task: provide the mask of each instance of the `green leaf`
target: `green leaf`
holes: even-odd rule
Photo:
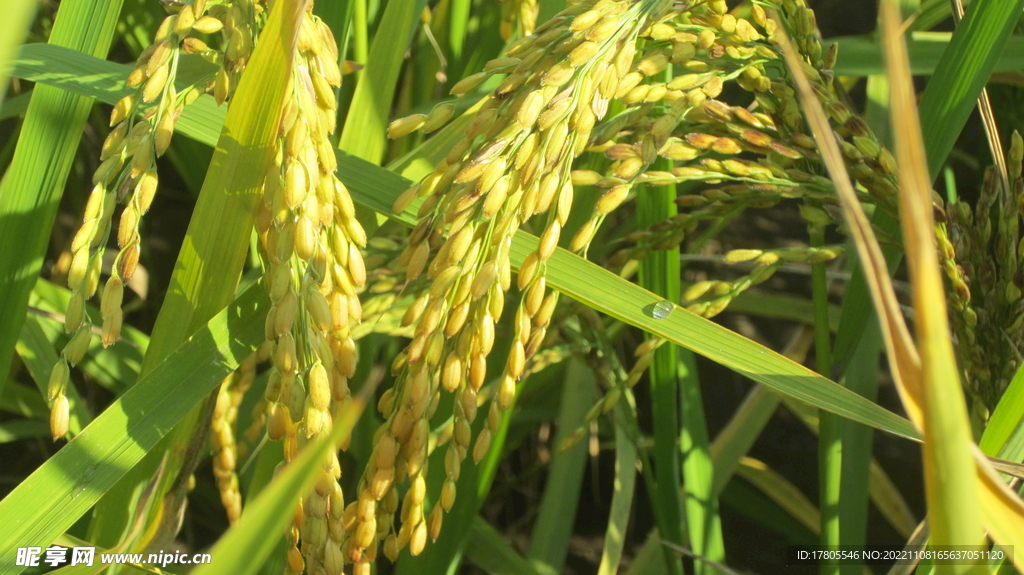
[[[27,111],[29,103],[31,99],[32,92],[29,90],[8,99],[0,103],[0,121],[21,115]]]
[[[49,408],[37,389],[32,388],[17,382],[10,382],[3,390],[0,400],[0,410],[30,418],[48,422],[49,416]]]
[[[615,430],[615,476],[609,516],[604,541],[604,547],[597,575],[615,575],[621,561],[635,488],[636,478],[637,447],[630,438],[626,429],[619,423],[620,419],[616,417]],[[627,408],[617,404],[616,410],[621,411]]]
[[[0,245],[8,247],[0,253],[0,318],[0,373],[0,392],[4,386],[17,339],[24,319],[29,295],[40,270],[59,202],[93,100],[48,86],[38,86],[33,92],[11,164],[0,183]],[[60,4],[50,39],[51,44],[70,47],[91,56],[104,56],[109,48],[122,0],[67,0]],[[6,68],[4,54],[0,54],[0,67]],[[5,43],[10,36],[0,34]],[[17,5],[29,3],[22,0]]]
[[[570,539],[573,533],[587,457],[587,446],[585,441],[580,441],[565,451],[557,450],[552,458],[536,522],[532,530],[528,557],[535,570],[542,575],[556,575],[564,570]],[[574,360],[567,365],[554,445],[559,447],[579,428],[584,426],[587,413],[597,398],[595,382],[589,369]]]
[[[538,575],[529,563],[505,541],[500,533],[483,519],[478,516],[473,521],[470,528],[466,548],[466,557],[489,575]]]
[[[11,0],[5,3],[3,19],[0,19],[0,102],[4,101],[9,81],[12,62],[19,46],[29,31],[38,4],[37,0]]]
[[[425,5],[425,0],[393,0],[387,2],[379,27],[384,33],[377,33],[370,45],[368,59],[357,84],[338,146],[340,149],[376,164],[380,163],[386,147],[386,127],[389,121],[392,99],[402,66],[409,38],[419,21],[420,13]]]
[[[0,555],[12,556],[17,547],[47,545],[68,529],[96,503],[98,499],[151,450],[189,411],[263,341],[263,319],[270,303],[261,284],[249,288],[234,302],[217,315],[102,413],[85,429],[0,501],[0,517],[18,517],[21,521],[9,524],[0,536]],[[0,564],[0,574],[17,573],[22,570],[9,561]]]
[[[923,139],[927,146],[928,170],[933,178],[937,176],[976,103],[1001,54],[1007,46],[1007,41],[1024,8],[1024,0],[974,0],[967,7],[964,17],[953,34],[948,48],[943,54],[918,103]],[[1007,53],[1021,55],[1019,46],[1016,51],[1006,49]]]
[[[50,433],[49,425],[45,422],[32,420],[16,420],[0,423],[0,444],[28,438],[40,438],[49,437]]]
[[[651,414],[653,421],[654,488],[652,507],[658,528],[666,540],[680,547],[686,547],[687,520],[693,519],[690,514],[684,515],[683,500],[681,491],[684,472],[678,441],[682,427],[679,398],[680,378],[687,377],[689,385],[699,387],[692,355],[683,350],[683,355],[674,345],[663,345],[656,349],[648,371],[648,378],[651,391]],[[653,251],[640,262],[638,276],[640,285],[671,302],[679,302],[681,269],[678,246],[673,249]],[[676,193],[675,186],[658,187],[642,186],[637,196],[636,215],[637,226],[642,229],[673,217],[679,212],[674,200]],[[678,557],[666,548],[665,555],[670,573],[682,575],[683,567]],[[655,164],[656,169],[667,169],[669,160],[660,160]],[[700,538],[704,525],[695,528],[690,534]],[[694,482],[702,482],[711,477],[698,477]],[[697,431],[706,438],[706,429]],[[698,507],[695,511],[698,516],[703,515]]]
[[[825,42],[836,42],[839,46],[838,57],[834,70],[837,75],[856,76],[880,75],[885,73],[885,65],[880,41],[872,34],[831,39]],[[914,75],[930,75],[935,73],[940,62],[950,46],[952,33],[946,32],[916,32],[908,42],[908,48],[911,60],[911,70]],[[992,71],[1012,71],[1024,68],[1024,37],[1011,37],[1006,40],[1005,49],[1001,53],[997,52]]]
[[[985,454],[1019,462],[1024,456],[1024,366],[1018,369],[995,409],[985,429],[979,445]]]
[[[740,374],[799,400],[882,430],[913,439],[919,438],[910,422],[847,390],[802,366],[756,343],[712,322],[677,307],[665,319],[655,319],[648,311],[662,299],[592,263],[559,248],[548,263],[548,283],[563,293],[615,318],[650,332],[691,350],[735,371]],[[536,238],[520,231],[515,240],[511,252],[514,265],[520,263],[531,250],[536,250]]]
[[[931,542],[937,546],[957,544],[981,544],[985,542],[985,529],[979,505],[983,496],[974,459],[974,445],[954,348],[951,341],[944,280],[936,254],[932,177],[938,170],[928,167],[928,158],[945,157],[940,144],[925,138],[923,117],[916,116],[916,98],[901,28],[901,15],[894,4],[882,4],[881,9],[888,73],[891,82],[890,107],[898,170],[900,216],[913,293],[914,325],[920,364],[893,369],[904,401],[914,396],[922,409],[915,421],[924,433],[923,465]],[[959,27],[950,48],[968,51],[968,60],[978,57],[979,44],[957,46],[957,36],[984,21],[986,0],[977,0]],[[952,96],[971,97],[962,119],[966,120],[978,94],[968,86],[958,86],[945,94]],[[955,573],[988,573],[987,569],[977,565],[948,571]],[[951,150],[961,126],[953,124],[948,144]],[[1019,15],[1024,2],[1019,2],[1015,11],[1004,16]],[[984,88],[985,78],[979,78],[978,92]],[[1008,543],[994,533],[994,540]],[[1008,35],[1013,22],[1005,26]],[[926,150],[925,141],[934,146]]]
[[[279,119],[292,64],[299,17],[305,1],[278,5],[290,8],[273,12],[264,32],[265,40],[259,43],[233,97],[182,247],[178,256],[168,293],[157,320],[143,367],[143,373],[160,361],[190,333],[233,299],[247,254],[263,177],[270,162],[279,127]]]

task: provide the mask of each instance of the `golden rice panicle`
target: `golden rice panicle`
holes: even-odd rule
[[[355,217],[354,205],[346,187],[335,176],[337,166],[330,135],[336,129],[336,102],[333,91],[341,82],[336,43],[328,26],[308,11],[301,24],[289,87],[291,95],[284,104],[275,157],[266,175],[256,225],[266,261],[266,281],[272,303],[265,322],[265,336],[271,352],[272,369],[265,394],[268,437],[282,441],[286,461],[291,461],[306,443],[329,433],[337,414],[349,408],[352,400],[347,382],[355,373],[356,351],[352,330],[363,318],[359,295],[366,285],[367,273],[361,249],[367,243],[366,234]],[[304,497],[290,534],[289,570],[341,574],[344,564],[365,559],[363,555],[351,560],[343,552],[347,543],[344,500],[338,481],[342,472],[334,450],[324,462],[314,491]]]
[[[716,160],[721,154],[735,155],[745,151],[764,153],[767,135],[762,134],[760,149],[732,135],[754,126],[741,126],[744,121],[765,129],[769,128],[746,109],[730,107],[716,100],[727,81],[735,81],[753,93],[768,89],[770,83],[763,73],[763,64],[775,54],[764,45],[762,34],[749,22],[724,13],[722,3],[706,3],[689,10],[686,23],[669,17],[653,21],[639,33],[647,41],[638,49],[624,49],[616,56],[609,74],[598,83],[599,92],[606,98],[620,102],[625,111],[614,119],[599,124],[589,150],[604,153],[612,162],[606,175],[588,170],[576,170],[569,175],[573,186],[595,186],[601,193],[590,220],[580,227],[566,247],[583,255],[606,216],[631,199],[636,183],[654,186],[721,178],[742,182],[761,177],[769,171],[743,159]],[[657,244],[617,253],[610,263],[616,266],[645,255],[644,250],[667,249],[682,241],[686,227],[697,225],[697,220],[675,222],[672,230],[660,229]],[[588,35],[600,35],[607,26],[591,13],[577,20],[575,27],[593,26]],[[716,123],[713,131],[701,124]],[[697,136],[699,146],[687,140]]]
[[[241,514],[242,502],[237,475],[235,469],[238,460],[246,455],[244,451],[245,444],[237,444],[234,426],[237,420],[238,407],[255,378],[258,351],[243,361],[236,371],[223,380],[217,394],[211,426],[210,447],[213,458],[213,470],[219,492],[230,524],[236,523]]]
[[[366,469],[361,482],[360,501],[386,501],[397,484],[408,479],[410,488],[402,502],[400,528],[382,527],[383,514],[372,517],[389,558],[407,545],[414,555],[439,534],[445,512],[453,507],[462,463],[471,453],[475,462],[486,456],[505,409],[511,407],[518,381],[526,374],[528,357],[541,347],[559,296],[546,290],[545,263],[553,255],[575,201],[570,166],[591,142],[591,134],[606,115],[619,75],[618,60],[632,66],[636,39],[642,30],[663,16],[658,7],[605,0],[592,0],[571,6],[511,46],[504,57],[489,62],[481,72],[457,82],[451,92],[461,98],[493,75],[506,75],[475,110],[463,137],[432,172],[400,197],[393,209],[403,211],[421,197],[417,224],[400,259],[410,281],[425,275],[430,288],[410,309],[406,322],[415,326],[412,340],[395,366],[397,385],[385,393],[378,406],[386,421],[378,432],[378,445],[396,445],[393,465],[389,455]],[[506,294],[513,282],[510,255],[512,237],[524,221],[538,215],[543,232],[537,249],[520,272],[518,286],[525,295],[517,310],[515,338],[496,398],[490,403],[486,424],[474,439],[473,426],[482,403],[479,392],[487,375],[487,358],[495,344],[495,324],[503,314]],[[455,395],[451,429],[445,433],[445,482],[433,508],[425,509],[426,449],[430,418],[439,403],[442,389]],[[396,138],[417,129],[435,129],[450,117],[450,108],[439,107],[430,113],[395,120],[388,134]],[[351,528],[352,557],[367,548],[370,514],[361,512]],[[650,69],[666,65],[657,59]]]
[[[897,166],[893,154],[885,148],[862,119],[851,113],[835,88],[832,68],[836,60],[837,46],[833,45],[827,50],[823,50],[816,34],[814,14],[801,0],[791,0],[781,3],[782,21],[802,56],[802,66],[838,134],[845,163],[851,176],[869,192],[878,205],[894,214],[897,210]],[[961,316],[953,322],[962,326],[966,338],[969,324],[976,321],[977,312],[974,308],[964,268],[957,264],[956,250],[949,236],[940,199],[935,202],[938,223],[935,228],[936,240],[942,251],[943,268],[951,289],[950,312]],[[806,134],[799,105],[796,101],[794,90],[786,75],[781,82],[772,82],[771,89],[758,95],[758,103],[775,118],[784,142],[813,149],[813,143]],[[808,180],[807,174],[788,166],[786,171],[793,179]],[[763,26],[770,41],[774,36],[774,21],[768,20]]]
[[[236,89],[238,81],[247,64],[266,18],[266,10],[263,0],[252,1],[231,1],[212,5],[208,8],[207,15],[196,21],[193,28],[205,33],[221,32],[224,47],[219,56],[222,64],[216,74],[213,84],[213,96],[220,105],[229,99]]]

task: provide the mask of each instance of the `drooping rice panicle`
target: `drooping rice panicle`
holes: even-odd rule
[[[86,206],[82,225],[72,241],[68,284],[72,294],[65,316],[65,331],[74,334],[51,373],[49,394],[53,407],[51,430],[55,439],[65,436],[68,405],[64,392],[69,381],[70,369],[82,359],[91,339],[91,323],[85,311],[85,302],[97,292],[103,265],[103,252],[114,226],[114,214],[118,203],[125,204],[115,229],[118,251],[103,289],[100,304],[103,346],[108,346],[118,339],[123,321],[122,305],[125,287],[136,273],[141,249],[140,222],[152,205],[158,186],[156,162],[169,148],[175,124],[184,107],[193,102],[208,89],[207,81],[214,78],[202,79],[180,91],[176,85],[179,59],[184,54],[199,54],[220,67],[213,81],[218,100],[222,102],[231,94],[230,81],[241,73],[252,49],[263,6],[244,1],[209,4],[205,0],[165,5],[172,13],[163,20],[150,47],[143,51],[126,83],[137,90],[116,103],[110,117],[111,130],[102,146],[99,166],[92,177],[93,188]],[[213,50],[201,36],[220,35],[225,46],[223,51]]]
[[[412,485],[403,502],[401,527],[388,527],[383,549],[391,557],[408,544],[412,554],[421,553],[428,534],[436,540],[446,511],[451,508],[462,463],[472,447],[474,462],[484,457],[504,412],[511,404],[528,359],[541,348],[559,296],[546,288],[545,271],[573,207],[572,163],[591,143],[596,124],[605,118],[622,78],[638,67],[653,74],[666,66],[667,57],[638,54],[635,47],[641,33],[663,18],[672,17],[673,4],[658,2],[616,2],[601,0],[573,5],[506,50],[507,57],[491,61],[482,72],[458,82],[451,91],[458,96],[468,93],[490,76],[503,72],[508,75],[481,105],[462,139],[434,171],[397,200],[394,211],[404,211],[417,197],[426,198],[418,210],[422,221],[413,231],[402,259],[411,280],[426,272],[431,290],[411,307],[416,335],[394,366],[399,379],[395,387],[384,394],[379,407],[387,421],[378,432],[384,455],[364,473],[359,492],[360,502],[380,500],[393,491],[393,482],[408,477]],[[509,250],[514,232],[536,214],[541,230],[539,246],[520,267],[517,285],[523,296],[514,316],[515,334],[503,374],[487,414],[487,424],[474,440],[471,426],[477,414],[496,322],[501,315],[512,280]],[[433,510],[424,510],[427,421],[438,403],[441,388],[455,394],[452,440],[446,446],[444,485]],[[451,116],[452,106],[446,102],[427,114],[398,119],[389,126],[389,136],[399,137],[417,129],[434,130]],[[381,518],[360,514],[360,521],[379,522]]]
[[[1021,166],[1024,159],[1024,140],[1014,131],[1007,156],[1009,189],[1004,189],[993,168],[986,170],[980,197],[973,209],[962,200],[946,205],[947,222],[937,226],[948,230],[949,241],[939,244],[941,262],[944,268],[954,268],[955,273],[964,279],[964,286],[948,291],[953,330],[959,342],[958,349],[969,391],[979,400],[974,407],[974,417],[984,422],[1003,394],[1023,360],[1019,342],[1024,341],[1024,302],[1021,297],[1024,281],[1021,273],[1024,250],[1020,235],[1020,217],[1024,215],[1024,180],[1021,176]]]
[[[273,346],[271,371],[265,393],[268,436],[273,440],[282,440],[286,461],[291,461],[306,443],[328,433],[337,414],[352,403],[347,380],[355,373],[356,350],[351,331],[363,316],[358,293],[365,287],[367,274],[361,249],[367,242],[366,234],[356,218],[350,193],[336,176],[336,158],[329,138],[336,128],[336,102],[334,89],[342,82],[337,45],[330,28],[311,12],[312,4],[302,21],[275,157],[266,175],[256,226],[266,263],[266,281],[272,303],[266,319],[266,339]],[[344,498],[338,480],[342,473],[335,450],[323,465],[314,491],[304,496],[289,534],[288,570],[293,573],[326,571],[329,575],[339,575],[344,564],[341,549],[346,540],[343,525]],[[349,561],[368,566],[369,559],[362,555]]]

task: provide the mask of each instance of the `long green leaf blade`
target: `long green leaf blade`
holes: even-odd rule
[[[632,441],[625,427],[619,423],[621,418],[617,418],[615,424],[615,459],[613,491],[601,560],[597,575],[613,575],[617,573],[623,550],[634,496],[636,477],[637,447]],[[626,408],[620,405],[615,408],[620,412]]]
[[[837,75],[860,76],[881,75],[885,73],[885,67],[881,44],[874,35],[862,35],[830,39],[839,45],[838,58],[834,70]],[[949,49],[952,34],[947,32],[917,33],[907,42],[911,60],[911,70],[914,75],[929,75],[935,73],[941,60]],[[1024,37],[1011,37],[1006,40],[1005,49],[998,54],[992,71],[1012,71],[1024,68]]]
[[[376,164],[381,161],[386,147],[385,129],[388,124],[392,97],[402,66],[402,62],[408,45],[407,41],[419,19],[420,12],[425,4],[425,0],[396,0],[387,2],[379,28],[388,32],[376,34],[369,48],[367,66],[359,78],[338,147],[343,150]]]
[[[299,20],[305,2],[278,4],[289,9],[274,12],[264,31],[265,39],[257,47],[228,109],[209,169],[175,267],[168,293],[154,328],[143,371],[159,362],[199,325],[204,323],[233,298],[246,256],[263,177],[270,162],[291,67]]]
[[[654,475],[655,480],[654,513],[659,530],[668,541],[678,546],[685,546],[684,538],[687,533],[687,520],[695,518],[690,514],[684,515],[682,490],[683,471],[680,448],[677,444],[681,429],[681,419],[679,395],[681,379],[686,378],[690,386],[698,386],[692,354],[683,349],[683,357],[679,356],[679,351],[674,345],[664,345],[656,349],[648,371],[652,400]],[[680,275],[679,246],[673,249],[653,251],[639,263],[638,277],[640,285],[671,302],[680,300]],[[676,193],[675,186],[658,187],[642,186],[637,198],[636,224],[642,229],[671,218],[678,213],[674,200]],[[666,547],[664,551],[669,573],[682,575],[684,569],[679,558]],[[699,523],[691,534],[691,546],[702,539],[702,512],[698,508],[693,510]],[[667,169],[668,160],[661,160],[656,168]],[[704,478],[695,478],[695,484],[699,484]]]
[[[556,575],[563,572],[575,521],[587,455],[586,443],[581,441],[567,450],[560,450],[553,455],[537,519],[531,535],[528,558],[538,573],[542,575]],[[596,398],[596,385],[588,369],[574,360],[566,366],[565,382],[557,421],[558,425],[554,445],[561,445],[578,428],[584,425],[587,413]]]
[[[1024,7],[1024,0],[976,0],[968,5],[964,17],[958,26],[921,97],[918,106],[922,129],[922,137],[927,146],[928,170],[933,178],[938,174],[975,105],[982,90],[991,74]]]
[[[537,571],[510,546],[495,529],[483,519],[477,516],[473,521],[469,531],[466,552],[467,558],[490,575],[537,575]]]
[[[1020,460],[1019,455],[1024,455],[1024,411],[1024,366],[1018,369],[995,409],[984,432],[979,445],[982,450],[986,454],[1016,461]]]
[[[29,29],[38,4],[35,0],[12,0],[6,3],[4,17],[0,22],[0,102],[3,102],[5,97],[11,70],[11,64],[18,46],[23,40]]]

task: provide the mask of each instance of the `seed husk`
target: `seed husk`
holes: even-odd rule
[[[398,119],[389,124],[388,129],[388,138],[398,138],[408,134],[421,128],[427,122],[427,115],[423,114],[413,114],[413,115]]]
[[[67,435],[69,427],[69,417],[70,413],[69,406],[69,401],[65,395],[59,395],[51,408],[50,426],[52,437],[54,441]]]
[[[148,103],[154,101],[163,91],[169,76],[169,66],[165,63],[151,73],[145,85],[143,92],[143,101]]]

